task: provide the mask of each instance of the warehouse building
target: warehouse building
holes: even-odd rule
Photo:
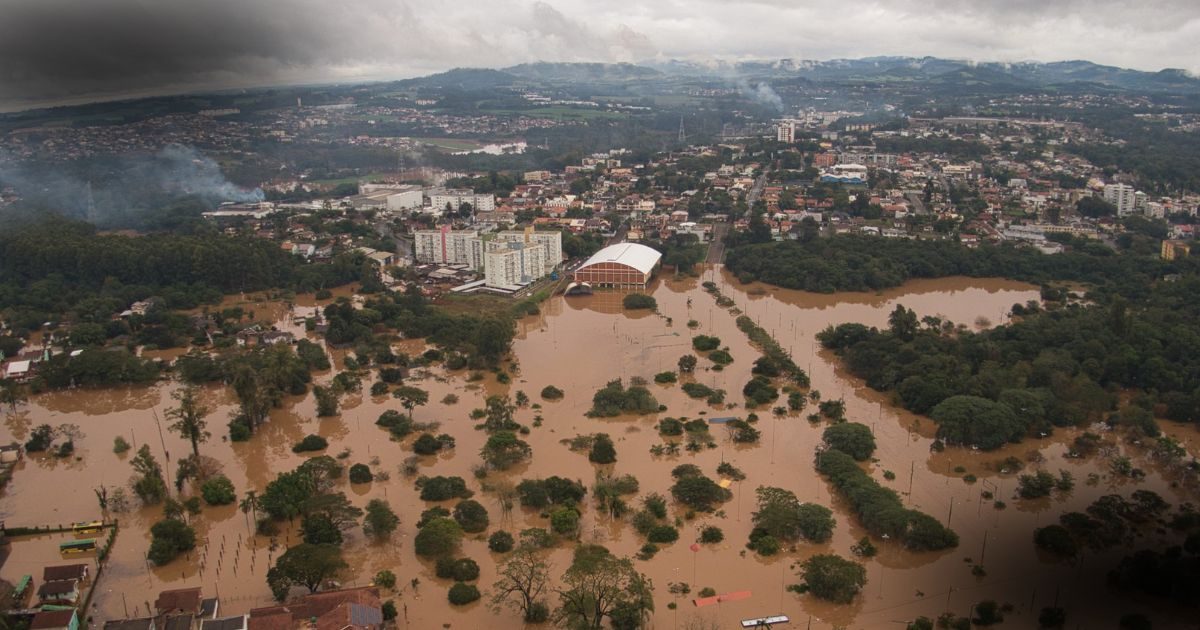
[[[643,245],[631,243],[618,243],[604,248],[595,254],[574,272],[574,280],[578,283],[586,283],[594,287],[604,286],[620,288],[646,288],[662,256],[658,251]]]

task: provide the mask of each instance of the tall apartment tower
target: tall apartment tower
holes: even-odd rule
[[[780,121],[777,126],[777,141],[780,142],[789,144],[794,142],[795,122],[791,120],[786,120],[784,121]]]
[[[1137,200],[1136,191],[1133,187],[1126,184],[1109,184],[1104,186],[1103,198],[1108,202],[1116,206],[1118,215],[1122,217],[1135,213],[1137,206]]]

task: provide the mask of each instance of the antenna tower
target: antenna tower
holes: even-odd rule
[[[684,120],[681,114],[678,136],[678,140],[681,144],[686,143],[686,135],[684,125]]]

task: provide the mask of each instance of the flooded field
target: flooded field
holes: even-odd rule
[[[1038,288],[1017,282],[956,278],[915,282],[885,293],[818,295],[734,282],[715,270],[704,273],[788,350],[825,398],[844,398],[849,419],[872,426],[879,446],[869,470],[876,480],[902,493],[907,503],[949,524],[962,538],[957,550],[915,554],[886,541],[876,541],[881,553],[865,562],[869,583],[852,605],[836,606],[784,590],[797,580],[792,566],[818,552],[844,555],[865,532],[814,471],[812,457],[825,424],[809,424],[803,411],[779,418],[759,409],[760,443],[735,446],[721,429],[713,432],[719,447],[691,455],[653,456],[650,447],[663,441],[653,426],[663,416],[745,415],[741,407],[724,410],[685,396],[678,384],[648,386],[667,412],[602,420],[584,417],[595,391],[614,378],[646,377],[674,368],[695,334],[718,335],[735,361],[719,373],[704,358],[692,379],[728,391],[728,402],[738,403],[758,352],[696,279],[658,281],[653,289],[660,314],[622,312],[620,293],[549,299],[539,315],[520,320],[514,352],[518,369],[510,384],[500,385],[492,375],[471,383],[466,372],[418,371],[410,383],[429,391],[429,404],[415,410],[417,421],[437,421],[458,443],[449,453],[421,458],[421,473],[463,476],[492,517],[489,531],[465,539],[461,554],[480,562],[482,601],[454,608],[445,600],[449,581],[435,578],[433,564],[414,555],[411,543],[419,513],[428,507],[399,468],[413,438],[397,443],[373,423],[383,410],[401,408],[392,398],[350,393],[336,418],[316,419],[313,396],[289,398],[250,442],[229,443],[225,424],[236,403],[222,386],[203,390],[212,438],[199,450],[218,461],[239,492],[262,489],[279,472],[290,470],[305,459],[290,448],[309,432],[328,438],[330,456],[349,451],[342,463],[368,463],[391,480],[341,486],[356,505],[386,498],[401,517],[401,526],[387,543],[371,543],[358,528],[347,532],[345,585],[364,585],[381,568],[395,571],[402,592],[394,595],[405,627],[520,628],[520,617],[508,609],[495,616],[486,604],[499,556],[487,550],[487,533],[548,526],[547,519],[518,507],[507,519],[471,472],[486,437],[467,415],[490,394],[523,391],[543,409],[519,409],[517,421],[530,426],[538,413],[545,421],[524,438],[533,448],[533,460],[488,480],[567,476],[591,485],[598,471],[636,475],[642,496],[653,491],[668,496],[673,466],[693,462],[714,478],[717,464],[728,461],[747,474],[722,512],[684,522],[679,541],[663,548],[652,560],[635,563],[656,586],[653,628],[672,628],[698,616],[734,628],[739,619],[782,613],[791,616],[794,627],[810,627],[893,628],[922,614],[933,617],[946,609],[965,616],[973,604],[986,598],[1013,604],[1003,628],[1035,628],[1037,611],[1055,601],[1067,608],[1072,627],[1111,627],[1116,613],[1137,609],[1150,613],[1152,602],[1124,603],[1115,608],[1093,600],[1105,590],[1103,573],[1125,553],[1121,548],[1071,564],[1042,563],[1032,542],[1032,530],[1066,511],[1081,510],[1101,495],[1150,488],[1174,503],[1198,498],[1172,486],[1135,447],[1125,453],[1150,473],[1142,483],[1110,478],[1102,461],[1063,458],[1076,430],[986,453],[957,449],[931,454],[933,424],[889,405],[889,399],[839,370],[834,357],[815,344],[814,335],[829,324],[854,321],[882,327],[897,304],[972,327],[1003,323],[1010,305],[1038,299]],[[171,476],[189,446],[158,423],[177,385],[42,394],[3,419],[0,441],[25,440],[35,425],[73,423],[82,431],[74,458],[26,457],[0,502],[0,518],[12,525],[56,525],[100,517],[94,488],[128,486],[131,453],[113,454],[113,439],[119,435],[136,447],[147,443]],[[164,567],[148,566],[149,526],[161,517],[161,506],[117,514],[121,527],[90,612],[96,621],[144,613],[160,589],[197,586],[222,599],[222,610],[234,614],[272,602],[264,575],[275,558],[300,535],[286,527],[274,539],[252,536],[252,521],[233,505],[206,509],[192,520],[201,542],[195,552]],[[769,559],[745,551],[757,485],[779,486],[834,509],[837,525],[833,539],[824,545],[803,544]],[[1042,454],[1046,471],[1070,470],[1079,482],[1067,497],[1026,502],[1012,498],[1017,475],[998,473],[996,463],[1011,454],[1023,458],[1033,450]],[[627,522],[608,518],[588,497],[582,520],[581,540],[606,544],[615,554],[633,556],[644,542]],[[723,592],[750,590],[751,598],[699,610],[681,598],[677,612],[668,609],[672,581]],[[617,463],[595,466],[559,441],[596,432],[608,432],[616,443]],[[280,329],[305,334],[293,318],[310,314],[316,303],[300,295],[293,310],[268,304],[256,309],[259,322],[269,313]],[[726,541],[693,552],[688,547],[708,523],[723,528]],[[1196,431],[1164,424],[1195,456],[1200,450]],[[570,562],[570,545],[563,542],[551,555],[556,579]],[[33,571],[31,561],[5,565],[0,577],[11,581]],[[563,401],[543,402],[538,394],[548,384],[566,391]],[[980,497],[986,488],[1009,504],[1003,511]],[[424,349],[421,341],[408,341],[396,350],[415,354]],[[57,548],[22,552],[20,557],[41,560]],[[1185,627],[1178,616],[1159,610],[1168,627]],[[13,545],[57,545],[50,536]],[[986,577],[972,576],[972,563],[986,567]],[[1095,486],[1084,482],[1090,472],[1103,475]],[[332,379],[332,371],[315,376],[320,383]],[[964,483],[967,472],[981,481]]]

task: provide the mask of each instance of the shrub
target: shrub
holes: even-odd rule
[[[238,417],[228,423],[229,437],[232,442],[239,442],[248,441],[252,435],[250,428],[243,418]]]
[[[147,558],[156,565],[160,566],[168,563],[179,555],[194,548],[196,536],[195,532],[191,527],[179,520],[173,519],[164,519],[154,524],[151,528],[152,539]]]
[[[747,406],[755,406],[768,404],[778,398],[779,394],[778,390],[767,377],[759,375],[755,375],[747,382],[743,388],[743,394],[747,401]]]
[[[428,557],[447,556],[457,549],[463,533],[461,528],[456,521],[448,518],[435,518],[428,522],[418,532],[414,539],[414,550],[417,555]]]
[[[1039,470],[1034,475],[1020,475],[1018,485],[1018,493],[1020,497],[1027,499],[1038,498],[1048,496],[1054,488],[1056,484],[1055,478],[1048,472]]]
[[[427,501],[441,501],[456,498],[468,499],[475,494],[466,487],[465,481],[460,477],[455,476],[449,477],[440,476],[430,477],[418,477],[416,484],[420,491],[420,499]]]
[[[876,443],[869,427],[860,423],[847,422],[832,425],[826,428],[823,434],[823,440],[828,447],[838,450],[849,455],[858,461],[865,461],[870,458],[876,447]]]
[[[678,531],[675,527],[668,525],[657,525],[650,529],[647,535],[648,542],[657,543],[673,543],[678,539],[679,535]]]
[[[217,475],[206,480],[201,486],[201,494],[205,502],[211,505],[224,505],[232,503],[236,500],[237,496],[232,482],[225,475]]]
[[[476,533],[484,531],[489,526],[489,519],[487,511],[481,504],[476,501],[469,499],[460,502],[456,505],[453,511],[453,518],[462,528],[466,533]]]
[[[663,384],[676,383],[677,379],[676,373],[672,371],[664,371],[666,372],[661,372],[655,375],[654,380],[656,383]]]
[[[298,443],[292,447],[293,453],[298,453],[316,451],[325,449],[328,445],[327,440],[320,436],[311,434],[306,436]]]
[[[718,366],[722,367],[728,365],[733,362],[733,357],[727,351],[722,349],[723,350],[714,350],[707,356],[711,361]]]
[[[488,546],[491,551],[499,553],[507,553],[513,549],[515,542],[513,537],[510,533],[500,530],[493,533],[488,540]]]
[[[1062,557],[1068,558],[1075,557],[1079,550],[1079,545],[1064,526],[1053,524],[1034,530],[1034,544],[1039,548]]]
[[[114,437],[113,453],[120,454],[127,452],[131,447],[129,443],[125,439],[120,436]]]
[[[578,529],[580,514],[575,508],[568,506],[560,506],[550,513],[551,527],[556,534],[569,535],[575,533]]]
[[[695,350],[703,352],[715,350],[720,347],[721,340],[717,337],[704,335],[698,335],[693,338],[692,343]]]
[[[713,544],[722,542],[724,538],[723,532],[719,527],[713,526],[706,526],[701,530],[700,539],[700,543]]]
[[[672,496],[681,503],[697,511],[713,511],[713,505],[730,499],[733,495],[730,491],[720,487],[716,482],[702,475],[689,475],[677,479],[671,490]]]
[[[449,590],[448,596],[449,602],[453,605],[464,605],[476,601],[480,599],[480,592],[475,586],[457,582]]]
[[[589,461],[600,464],[609,464],[616,462],[616,454],[614,445],[610,437],[607,434],[602,433],[595,435],[588,457]]]
[[[392,571],[384,569],[377,573],[373,580],[374,584],[377,586],[388,589],[394,588],[396,583],[396,576]]]
[[[430,455],[435,454],[442,449],[443,445],[435,436],[430,433],[423,433],[412,443],[412,449],[416,454],[423,455]]]
[[[349,481],[354,484],[368,483],[368,482],[372,481],[372,474],[369,468],[366,464],[359,463],[351,466],[348,473]]]
[[[658,430],[661,435],[668,436],[678,436],[683,434],[684,428],[683,422],[675,418],[663,418],[658,424]]]
[[[619,379],[609,382],[593,395],[593,407],[586,414],[592,417],[614,417],[624,413],[647,414],[659,411],[659,404],[652,394],[642,385],[633,384],[626,389]]]
[[[378,499],[371,499],[366,506],[366,514],[363,521],[364,533],[368,536],[379,539],[389,536],[399,526],[399,518],[386,501]]]
[[[462,558],[454,561],[450,577],[460,582],[469,582],[478,579],[480,573],[480,569],[478,565],[474,560],[467,558]]]
[[[918,511],[906,509],[897,494],[892,490],[885,488],[863,471],[851,456],[840,451],[830,449],[820,454],[817,459],[817,471],[827,477],[842,496],[848,500],[852,509],[869,533],[876,536],[886,535],[903,541],[907,548],[915,550],[938,550],[957,546],[958,538],[956,534],[928,515]]]
[[[628,310],[634,310],[657,309],[656,299],[649,295],[633,293],[625,296],[622,301],[623,307]]]
[[[564,396],[564,391],[552,385],[548,385],[541,390],[541,398],[548,400],[561,400]]]
[[[842,604],[850,603],[866,583],[866,570],[862,565],[831,554],[824,554],[811,557],[803,563],[801,573],[809,592],[818,598]]]

